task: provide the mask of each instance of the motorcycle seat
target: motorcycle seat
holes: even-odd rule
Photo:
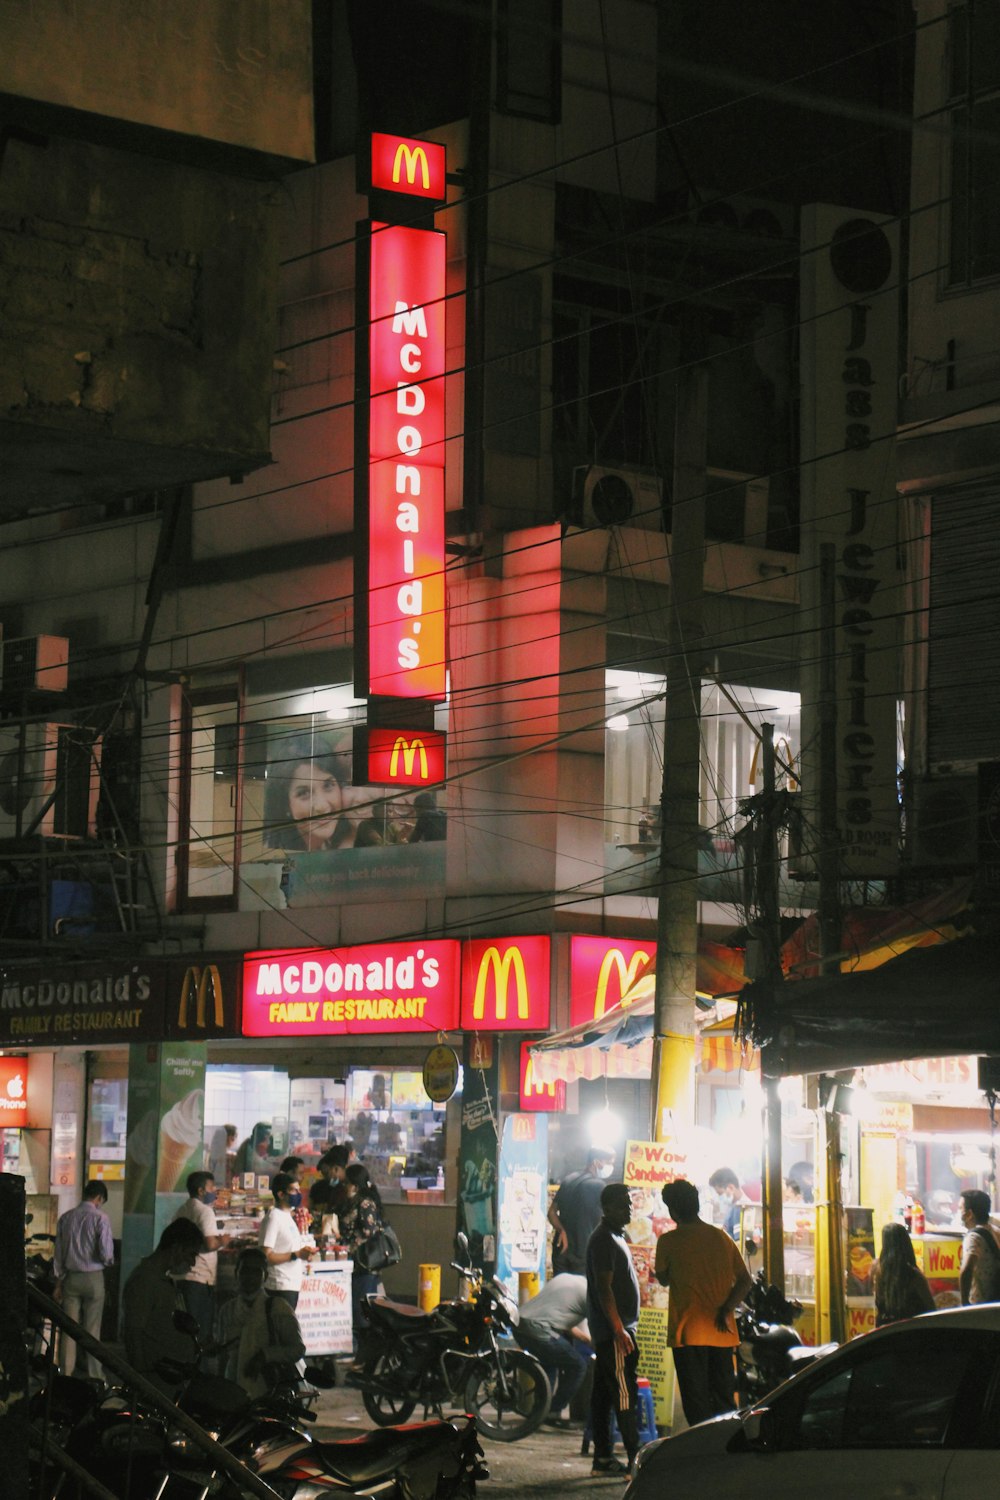
[[[369,1304],[391,1324],[395,1323],[400,1326],[411,1325],[416,1322],[429,1321],[433,1318],[433,1313],[425,1311],[413,1305],[394,1302],[387,1298],[375,1297],[369,1299]]]
[[[452,1423],[439,1421],[375,1430],[357,1437],[336,1442],[318,1442],[311,1445],[307,1456],[309,1460],[320,1460],[324,1471],[355,1486],[368,1483],[398,1473],[403,1463],[449,1447],[457,1456],[458,1448],[458,1432]]]

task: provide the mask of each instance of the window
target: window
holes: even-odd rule
[[[952,135],[951,162],[950,283],[967,284],[1000,274],[1000,199],[995,188],[1000,166],[1000,0],[969,0],[949,11],[949,107]]]
[[[561,110],[561,0],[548,0],[548,4],[539,4],[539,0],[500,0],[497,17],[497,108],[501,111],[551,123],[559,122]]]
[[[799,694],[782,691],[705,683],[702,690],[701,717],[702,754],[699,822],[714,845],[714,855],[731,853],[739,801],[763,789],[757,728],[764,722],[773,723],[778,786],[794,790],[799,748]],[[640,855],[645,845],[651,854],[659,839],[658,823],[662,776],[666,680],[660,675],[610,669],[606,674],[605,797],[605,843]],[[610,865],[618,863],[612,847]]]
[[[783,1449],[882,1449],[956,1446],[961,1435],[952,1429],[953,1419],[961,1418],[962,1432],[973,1430],[992,1366],[983,1334],[968,1330],[930,1328],[902,1333],[868,1347],[859,1343],[829,1376],[802,1383],[807,1388],[774,1404],[780,1443]]]

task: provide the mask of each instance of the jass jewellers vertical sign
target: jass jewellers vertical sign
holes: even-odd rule
[[[830,205],[811,205],[802,212],[801,349],[802,397],[801,456],[802,792],[806,827],[818,827],[820,669],[823,649],[820,549],[827,543],[833,554],[832,649],[836,688],[836,757],[838,850],[843,877],[864,878],[889,876],[897,865],[898,828],[896,703],[900,695],[899,610],[900,561],[895,474],[899,254],[897,225]]]
[[[437,143],[377,135],[372,139],[369,188],[380,213],[359,227],[358,310],[355,495],[361,540],[356,581],[356,692],[367,698],[442,701],[446,687],[444,478],[445,460],[445,343],[446,237],[433,226],[433,204],[445,196],[445,148]]]

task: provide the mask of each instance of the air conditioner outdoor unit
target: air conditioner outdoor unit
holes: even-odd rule
[[[69,641],[66,637],[43,635],[42,636],[7,639],[0,646],[0,685],[4,694],[20,694],[32,691],[65,692],[68,686],[68,669]]]
[[[76,725],[33,722],[21,725],[10,723],[0,726],[0,838],[12,838],[32,832],[46,837],[85,838],[94,834],[100,783],[99,771],[100,739],[95,742],[89,730]],[[32,827],[41,812],[37,827]]]
[[[938,870],[952,870],[971,867],[976,863],[978,839],[978,779],[974,776],[950,776],[922,780],[914,785],[908,844],[910,863],[913,867],[928,867]]]
[[[663,531],[662,480],[656,475],[646,471],[590,465],[576,468],[573,474],[574,509],[584,526],[627,526],[658,531]]]

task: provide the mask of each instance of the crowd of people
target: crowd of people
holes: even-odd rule
[[[187,1197],[153,1249],[130,1274],[121,1297],[126,1355],[135,1368],[166,1390],[171,1387],[158,1368],[165,1358],[190,1359],[190,1340],[174,1327],[174,1312],[183,1307],[197,1322],[203,1345],[219,1358],[219,1370],[258,1396],[280,1371],[301,1371],[305,1349],[295,1313],[305,1265],[317,1250],[293,1217],[302,1204],[301,1158],[286,1158],[271,1182],[272,1202],[260,1225],[257,1244],[239,1250],[235,1295],[219,1307],[215,1295],[218,1251],[225,1245],[214,1214],[215,1178],[207,1169],[187,1178]],[[633,1213],[630,1189],[613,1180],[614,1151],[593,1149],[583,1169],[562,1182],[552,1203],[553,1275],[521,1311],[516,1338],[542,1364],[553,1386],[549,1425],[569,1427],[571,1405],[592,1367],[590,1414],[594,1477],[632,1473],[638,1446],[638,1330],[640,1288],[626,1230]],[[751,1275],[736,1243],[736,1223],[725,1206],[743,1197],[738,1178],[724,1169],[709,1180],[723,1223],[703,1221],[698,1187],[681,1178],[664,1185],[661,1196],[674,1227],[657,1236],[654,1279],[670,1291],[666,1330],[685,1419],[690,1426],[732,1408],[735,1398],[736,1310],[751,1288]],[[308,1198],[314,1223],[336,1217],[337,1234],[354,1263],[352,1298],[356,1339],[365,1339],[365,1296],[377,1289],[377,1274],[363,1270],[363,1245],[380,1232],[385,1219],[378,1189],[348,1141],[326,1150]],[[80,1204],[58,1219],[54,1260],[58,1299],[94,1338],[100,1335],[104,1269],[114,1261],[105,1186],[88,1181]],[[886,1224],[872,1278],[877,1326],[934,1310],[934,1299],[903,1223]],[[961,1193],[962,1248],[959,1287],[963,1305],[1000,1300],[1000,1234],[991,1224],[989,1194],[972,1188]],[[626,1450],[624,1464],[613,1455],[613,1420]],[[75,1368],[75,1344],[64,1340],[63,1370]],[[88,1374],[101,1380],[100,1362],[88,1352]],[[794,1195],[813,1191],[800,1174],[794,1180]],[[252,1153],[263,1149],[263,1141],[253,1136],[244,1144]]]

